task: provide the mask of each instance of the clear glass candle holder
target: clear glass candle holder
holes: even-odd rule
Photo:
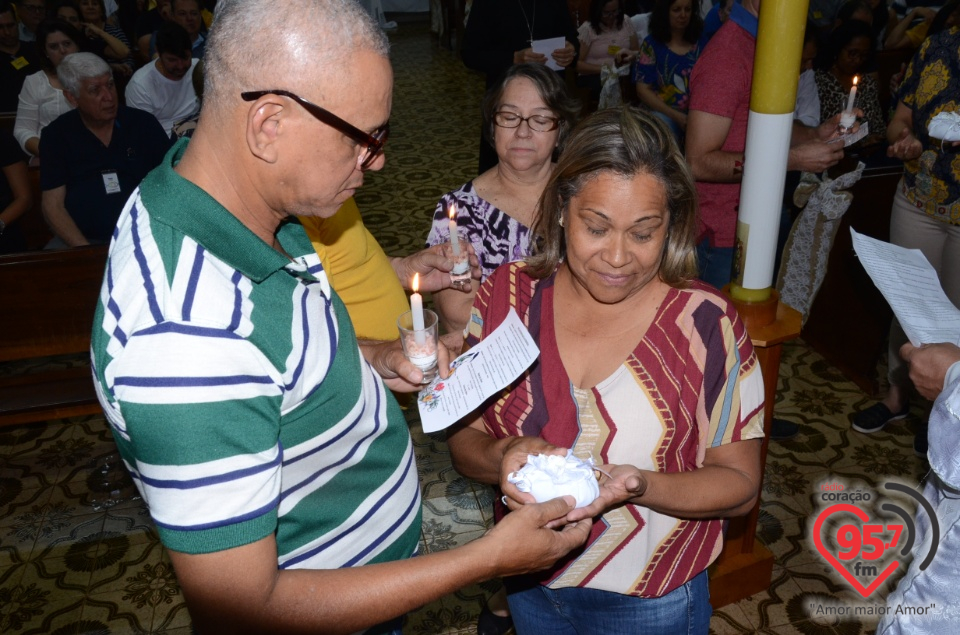
[[[439,345],[438,326],[438,317],[436,313],[424,308],[424,329],[414,329],[412,311],[407,311],[399,317],[397,322],[402,346],[406,357],[423,372],[423,379],[421,383],[428,384],[436,377],[438,370],[438,350]]]
[[[455,256],[451,253],[448,255],[454,264],[450,273],[451,285],[458,289],[463,287],[471,282],[471,272],[469,256],[467,248],[467,243],[461,240],[460,243],[460,250],[459,255]]]

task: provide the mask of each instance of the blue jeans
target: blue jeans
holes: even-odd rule
[[[557,589],[536,585],[510,591],[508,586],[508,600],[513,621],[518,635],[538,635],[542,633],[553,635],[614,635],[636,633],[655,633],[659,635],[704,635],[708,633],[712,609],[710,605],[707,573],[705,571],[673,591],[659,598],[641,598],[595,589],[572,587]]]
[[[709,245],[708,239],[704,239],[697,245],[696,252],[699,271],[699,279],[716,288],[720,289],[732,281],[732,273],[734,253],[734,247],[713,247]]]

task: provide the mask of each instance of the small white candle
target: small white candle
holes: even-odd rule
[[[456,258],[460,256],[459,238],[456,217],[456,210],[455,203],[451,203],[448,213],[449,217],[449,235],[452,252],[452,256]]]
[[[410,299],[414,334],[415,340],[418,345],[424,344],[425,338],[424,330],[425,326],[423,309],[422,296],[418,293],[419,285],[419,274],[415,274],[411,287],[413,291]]]
[[[851,112],[853,111],[857,90],[858,77],[854,76],[853,80],[853,84],[851,89],[849,95],[846,107],[846,112]]]

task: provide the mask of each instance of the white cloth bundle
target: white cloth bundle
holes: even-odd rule
[[[928,129],[928,134],[933,138],[949,142],[960,141],[960,113],[956,112],[940,112],[929,122]]]
[[[628,74],[630,70],[629,63],[619,67],[613,65],[604,64],[601,68],[601,90],[599,101],[598,109],[613,108],[622,105],[622,93],[620,85],[620,77]]]
[[[785,246],[777,284],[781,301],[800,312],[804,324],[810,314],[810,310],[825,276],[830,254],[842,217],[848,209],[854,197],[848,190],[861,178],[865,165],[861,161],[855,170],[840,176],[836,179],[830,179],[824,171],[822,177],[805,172],[794,194],[794,203],[803,210],[792,228]]]
[[[569,495],[575,498],[577,508],[584,507],[593,502],[599,495],[599,485],[594,473],[595,469],[592,459],[582,460],[575,456],[568,450],[567,456],[547,455],[528,455],[527,462],[520,470],[512,473],[508,477],[508,481],[516,486],[522,492],[532,494],[537,502],[541,503],[560,496]]]

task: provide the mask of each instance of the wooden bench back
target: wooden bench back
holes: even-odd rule
[[[0,256],[0,362],[47,356],[86,352],[89,348],[94,314],[107,258],[107,246],[98,246],[63,250],[32,252]]]

